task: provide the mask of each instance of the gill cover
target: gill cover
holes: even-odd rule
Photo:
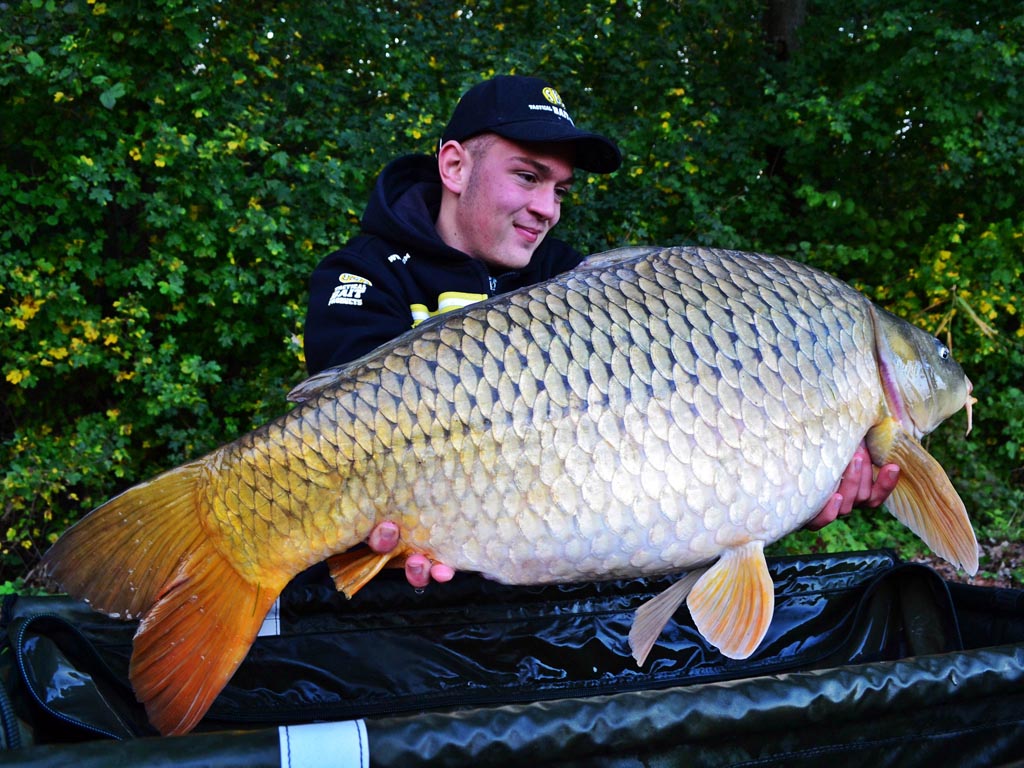
[[[954,360],[948,348],[937,339],[899,317],[872,305],[878,365],[887,404],[890,412],[907,432],[919,439],[932,431],[947,418],[966,405],[970,419],[971,392],[972,386],[960,365]]]

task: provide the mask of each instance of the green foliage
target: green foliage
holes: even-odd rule
[[[0,331],[4,352],[0,381],[0,441],[4,457],[0,567],[13,579],[73,520],[114,492],[225,441],[286,409],[284,394],[303,374],[301,340],[307,276],[317,261],[352,235],[375,176],[387,161],[407,151],[431,152],[459,93],[482,77],[505,72],[549,75],[580,122],[619,138],[626,162],[613,177],[582,175],[559,229],[583,251],[632,243],[696,243],[780,253],[812,262],[854,283],[880,303],[947,338],[967,369],[979,400],[973,434],[964,441],[962,416],[933,436],[930,447],[951,473],[979,526],[1012,536],[1021,526],[1024,396],[1020,390],[1024,337],[1019,315],[1024,219],[1020,182],[1024,142],[1021,96],[1024,16],[1012,3],[859,0],[812,4],[795,53],[782,61],[761,28],[762,3],[751,0],[513,2],[326,4],[162,0],[147,6],[90,1],[14,0],[0,28],[0,204]],[[813,544],[844,548],[885,543],[895,530],[855,516],[848,527],[830,526]]]

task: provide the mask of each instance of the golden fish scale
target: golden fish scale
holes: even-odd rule
[[[317,397],[276,422],[225,448],[223,467],[243,456],[246,469],[210,482],[211,523],[254,573],[277,564],[284,575],[364,539],[376,520],[398,519],[406,541],[458,569],[478,571],[505,582],[526,583],[659,573],[684,569],[752,539],[770,542],[805,523],[827,499],[865,431],[878,420],[882,400],[867,300],[847,285],[801,265],[751,254],[679,248],[607,269],[574,271],[556,281],[475,306],[369,358]]]

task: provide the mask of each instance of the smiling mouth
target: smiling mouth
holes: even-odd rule
[[[530,243],[536,242],[543,236],[544,230],[527,227],[520,225],[515,225],[515,227],[520,234]]]

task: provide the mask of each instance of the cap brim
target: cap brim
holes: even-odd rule
[[[618,169],[622,161],[620,150],[614,142],[602,135],[577,130],[571,126],[532,121],[528,123],[507,123],[487,129],[509,140],[525,143],[573,143],[576,149],[574,165],[584,170],[599,173],[610,173]]]

